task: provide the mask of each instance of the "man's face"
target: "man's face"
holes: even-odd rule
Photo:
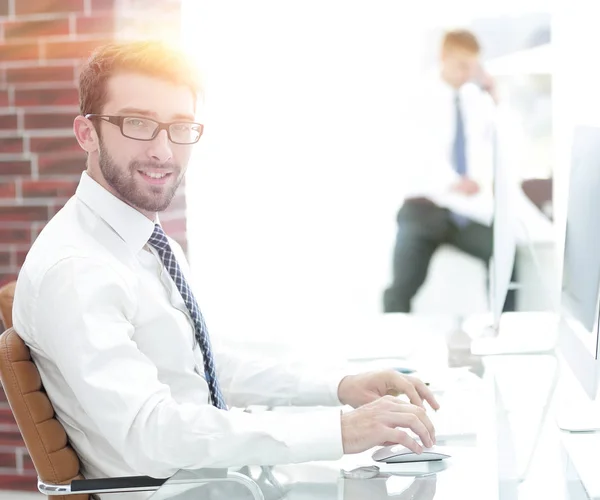
[[[95,119],[95,125],[100,137],[97,165],[90,165],[94,178],[100,173],[106,188],[122,200],[151,217],[154,212],[163,211],[168,207],[184,175],[192,150],[192,145],[175,144],[169,141],[166,130],[161,130],[154,139],[147,141],[136,140],[122,135],[119,127],[100,119]],[[173,84],[163,80],[135,73],[123,73],[113,76],[107,83],[107,102],[99,114],[148,118],[161,122],[195,121],[193,95],[189,88]],[[132,121],[133,126],[141,122]]]
[[[461,48],[450,48],[443,51],[441,58],[443,73],[448,82],[455,87],[458,88],[476,77],[479,71],[479,59],[478,54]]]

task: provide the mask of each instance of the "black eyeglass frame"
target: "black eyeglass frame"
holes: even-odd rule
[[[197,143],[203,134],[204,125],[196,122],[181,121],[171,122],[160,122],[150,118],[138,116],[126,115],[112,115],[90,114],[86,114],[85,118],[92,120],[98,118],[119,127],[120,131],[123,136],[133,140],[144,141],[151,141],[155,139],[161,130],[166,130],[169,141],[175,144],[182,145],[191,145]],[[124,121],[129,118],[133,118],[147,120],[157,124],[158,126],[151,137],[147,139],[143,139],[126,135],[123,130]],[[192,124],[199,127],[199,136],[194,142],[180,142],[173,140],[170,130],[170,125],[183,124],[181,123]]]

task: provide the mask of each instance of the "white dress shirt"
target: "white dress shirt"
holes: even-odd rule
[[[461,179],[452,165],[452,157],[456,126],[456,111],[455,98],[458,92],[439,77],[435,76],[427,79],[422,87],[419,95],[413,100],[409,114],[411,126],[410,132],[402,143],[402,170],[405,174],[403,181],[404,198],[425,197],[441,206],[471,217],[479,222],[490,224],[493,207],[492,187],[493,171],[493,138],[495,114],[495,107],[491,96],[472,83],[465,84],[458,91],[459,100],[464,124],[466,144],[467,176],[479,183],[481,190],[479,194],[472,196],[467,196],[451,191],[451,187]]]
[[[137,475],[170,477],[176,470],[338,459],[342,454],[340,408],[292,415],[269,412],[256,414],[219,410],[209,404],[208,387],[204,377],[201,351],[195,346],[192,321],[178,290],[155,250],[147,244],[155,223],[108,192],[84,172],[76,194],[48,224],[33,245],[18,278],[14,306],[14,328],[30,348],[46,390],[76,452],[81,460],[86,478]],[[341,405],[336,395],[341,373],[337,368],[326,370],[244,358],[241,354],[219,350],[217,339],[212,338],[219,380],[228,405],[242,407],[252,404],[285,405]],[[171,245],[183,271],[189,280],[189,268],[181,248],[171,239]]]

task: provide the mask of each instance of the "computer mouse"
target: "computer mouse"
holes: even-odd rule
[[[424,448],[422,454],[417,454],[406,447],[401,445],[390,445],[381,448],[373,453],[372,457],[376,462],[393,463],[407,463],[416,462],[437,461],[445,459],[450,457],[450,455],[441,450],[439,447],[434,446],[430,448]]]

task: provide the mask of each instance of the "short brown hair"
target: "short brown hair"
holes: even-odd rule
[[[82,69],[79,79],[79,96],[80,114],[85,115],[91,113],[100,113],[107,99],[107,91],[106,84],[108,79],[115,74],[122,71],[131,71],[163,79],[169,82],[187,86],[194,95],[194,105],[198,94],[202,90],[199,78],[194,67],[182,52],[169,46],[163,42],[157,41],[135,41],[133,42],[118,42],[107,44],[96,49]]]
[[[442,46],[442,50],[445,50],[458,48],[477,54],[480,52],[481,48],[476,36],[471,32],[463,29],[447,31],[443,37]]]

